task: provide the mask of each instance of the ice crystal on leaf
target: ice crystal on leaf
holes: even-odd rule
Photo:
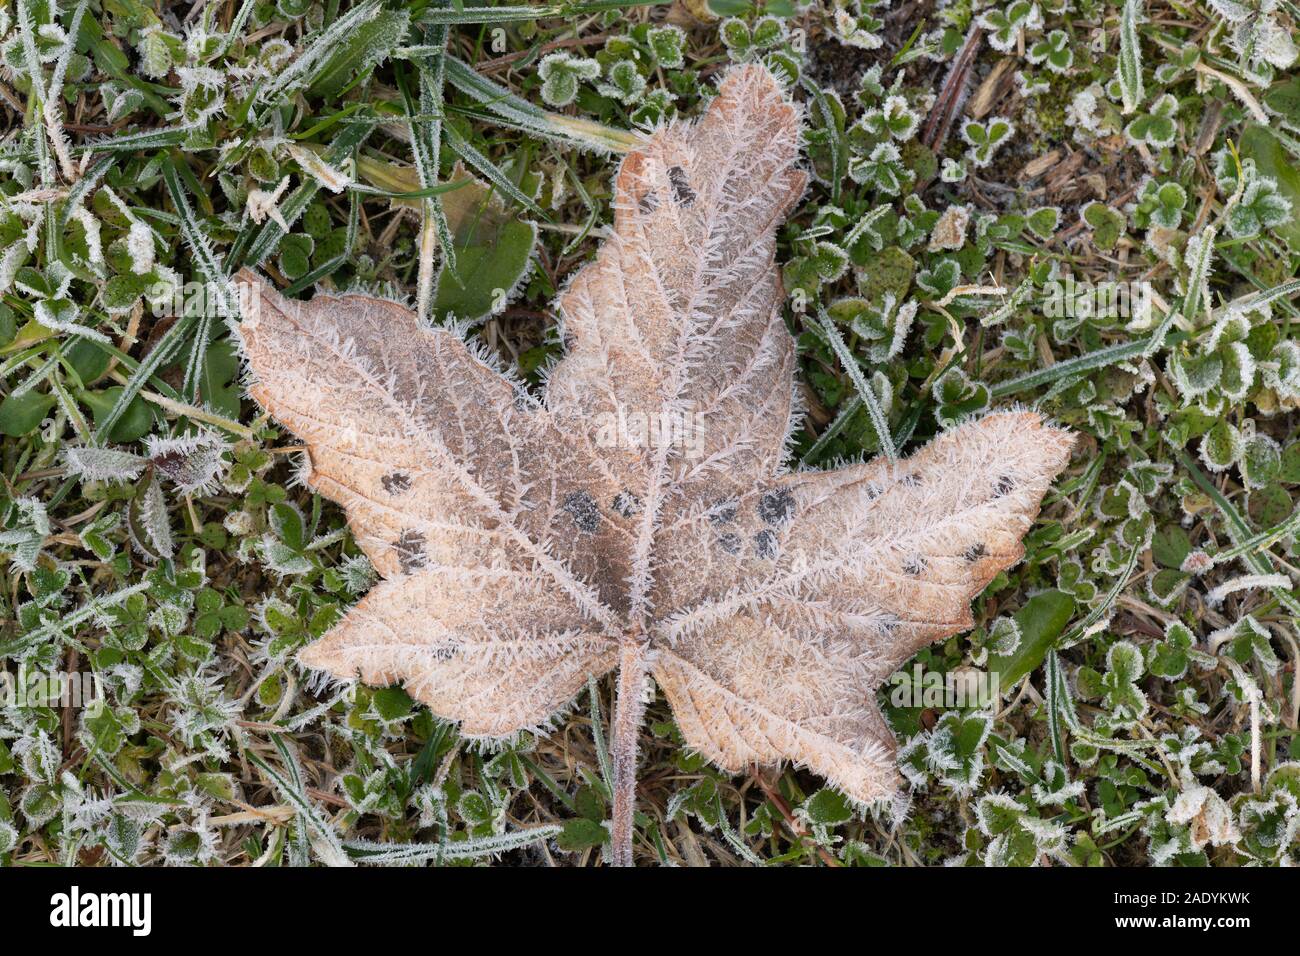
[[[798,166],[800,115],[765,68],[749,65],[731,70],[702,120],[663,126],[617,172],[614,232],[559,298],[567,356],[550,371],[544,399],[536,400],[455,332],[422,326],[400,305],[358,294],[290,302],[247,271],[240,278],[256,286],[240,330],[255,379],[251,395],[309,446],[307,484],[344,506],[356,538],[382,578],[336,627],[298,655],[302,664],[377,686],[397,683],[472,738],[501,738],[547,725],[593,677],[619,668],[619,705],[614,724],[614,860],[631,862],[631,796],[647,672],[667,697],[687,744],[729,771],[791,759],[822,775],[860,804],[888,800],[901,784],[892,735],[875,702],[874,689],[923,646],[971,626],[970,600],[1001,570],[1016,562],[1043,495],[1067,460],[1072,438],[1027,410],[993,414],[942,436],[907,460],[879,459],[830,471],[785,471],[787,440],[796,415],[794,342],[781,316],[782,293],[774,261],[776,228],[803,193],[807,176]],[[692,421],[690,441],[601,442],[610,421]]]
[[[0,522],[0,554],[8,554],[13,568],[23,571],[33,571],[43,548],[45,539],[51,532],[51,523],[44,504],[36,499],[28,497],[18,497],[0,514],[0,518],[8,518],[8,522]]]
[[[218,433],[207,431],[201,431],[194,434],[167,438],[152,436],[145,440],[149,461],[159,473],[168,478],[183,495],[204,495],[214,491],[225,465],[223,457],[227,449],[227,443]]]
[[[593,80],[599,76],[601,67],[595,59],[579,58],[563,52],[548,54],[539,64],[538,73],[543,82],[541,93],[544,102],[553,107],[568,106],[577,96],[582,82]]]
[[[191,495],[207,494],[215,490],[225,463],[223,457],[227,449],[226,441],[214,432],[201,431],[194,434],[166,438],[154,435],[145,439],[146,456],[120,449],[87,445],[69,446],[62,451],[66,474],[87,481],[127,482],[135,479],[148,467],[171,481],[182,494]]]
[[[131,481],[138,477],[147,465],[147,460],[142,456],[120,449],[83,445],[75,446],[69,445],[62,452],[66,473],[70,476],[75,476],[84,481],[104,481],[116,483]]]

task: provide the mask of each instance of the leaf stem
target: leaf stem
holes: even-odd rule
[[[645,644],[629,636],[621,646],[616,705],[612,730],[613,770],[613,805],[611,826],[612,861],[615,866],[632,866],[637,751],[640,729],[645,710],[644,681],[646,671]]]

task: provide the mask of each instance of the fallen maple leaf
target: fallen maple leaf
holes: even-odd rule
[[[969,603],[999,570],[1013,564],[1050,481],[1067,460],[1072,439],[1028,411],[994,414],[945,434],[905,461],[881,459],[832,471],[784,472],[787,438],[794,419],[794,345],[779,313],[783,296],[774,265],[775,229],[805,189],[805,174],[797,168],[800,116],[765,68],[731,69],[702,121],[665,127],[624,160],[617,177],[615,231],[559,300],[568,355],[554,368],[540,403],[451,330],[421,327],[409,309],[361,294],[287,301],[250,272],[240,276],[257,287],[240,329],[256,380],[252,396],[309,447],[308,485],[344,506],[354,534],[384,579],[334,629],[299,654],[302,664],[375,685],[398,683],[469,737],[498,738],[545,726],[593,676],[619,668],[612,837],[614,862],[630,864],[637,741],[649,672],[668,697],[685,741],[729,772],[788,759],[808,767],[863,804],[891,796],[899,786],[892,735],[875,703],[874,689],[923,645],[971,626]]]

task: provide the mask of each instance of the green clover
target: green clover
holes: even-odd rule
[[[1172,94],[1164,94],[1151,105],[1149,113],[1138,116],[1131,121],[1125,129],[1125,136],[1135,145],[1145,144],[1157,148],[1164,148],[1172,145],[1176,137],[1177,129],[1176,115],[1178,111],[1178,102]]]
[[[1186,191],[1180,184],[1171,181],[1162,183],[1155,180],[1148,180],[1138,196],[1135,218],[1140,227],[1150,224],[1167,229],[1176,229],[1181,223],[1184,209],[1188,199]]]
[[[979,19],[979,24],[986,30],[989,45],[1001,52],[1010,52],[1017,44],[1024,31],[1041,25],[1042,21],[1038,7],[1030,0],[1016,0],[1004,9],[994,8],[984,13]]]
[[[962,137],[971,147],[965,155],[979,168],[989,165],[998,147],[1010,139],[1015,129],[1011,121],[1003,117],[992,117],[985,123],[973,120],[966,122],[961,129]]]
[[[541,97],[547,105],[558,108],[568,105],[576,98],[581,82],[594,80],[600,73],[600,65],[595,59],[574,57],[566,53],[553,53],[544,58],[538,66],[538,75],[542,80]]]
[[[868,157],[856,157],[850,161],[848,173],[855,182],[872,187],[888,196],[897,196],[912,179],[911,173],[904,164],[899,150],[891,143],[880,143],[872,151]]]
[[[1051,71],[1062,74],[1069,70],[1073,63],[1073,53],[1068,34],[1062,30],[1054,30],[1029,48],[1027,55],[1030,62],[1036,65],[1043,64]]]

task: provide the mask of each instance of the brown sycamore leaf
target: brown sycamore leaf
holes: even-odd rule
[[[1027,410],[994,414],[945,434],[908,459],[792,473],[782,467],[795,411],[793,342],[779,313],[783,297],[774,263],[775,230],[804,191],[806,176],[797,168],[800,116],[765,68],[733,68],[701,121],[667,126],[625,158],[617,175],[614,232],[559,300],[567,351],[538,402],[451,330],[423,327],[401,306],[361,295],[287,301],[250,273],[241,276],[260,290],[241,327],[259,403],[309,445],[309,486],[338,502],[383,579],[333,630],[299,654],[303,664],[380,686],[397,682],[471,737],[501,737],[547,724],[593,676],[621,668],[615,735],[615,860],[631,862],[631,790],[645,673],[651,673],[668,699],[687,743],[729,771],[787,760],[806,765],[863,804],[891,796],[899,786],[892,736],[874,701],[876,686],[926,644],[971,626],[970,602],[1000,570],[1015,563],[1049,482],[1067,461],[1072,439]]]

